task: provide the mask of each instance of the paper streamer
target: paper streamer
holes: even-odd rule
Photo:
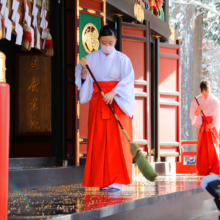
[[[2,7],[1,10],[1,15],[4,16],[6,6],[7,0],[1,0]]]
[[[8,19],[7,24],[6,38],[7,40],[11,41],[12,28],[12,24],[11,20]]]
[[[37,20],[38,8],[34,6],[33,9],[32,13],[33,17],[33,21],[32,24],[34,28],[37,26]]]
[[[21,45],[22,43],[23,29],[21,25],[19,24],[17,24],[16,29],[17,29],[16,34],[17,32],[16,42],[15,42],[17,45]]]
[[[12,15],[12,19],[15,23],[17,11],[20,3],[16,0],[14,0],[12,6],[13,13]]]
[[[8,17],[9,11],[7,7],[6,7],[4,11],[4,16],[3,14],[4,19],[4,23],[6,28],[8,27],[8,19],[9,21]]]
[[[40,34],[38,28],[37,31],[37,37],[36,48],[41,49],[40,46]]]
[[[18,13],[16,13],[15,20],[14,19],[15,25],[15,31],[17,34],[16,40],[15,43],[17,45],[21,45],[22,43],[23,29],[21,25],[19,23],[20,18],[20,14]],[[15,3],[16,0],[14,0]]]

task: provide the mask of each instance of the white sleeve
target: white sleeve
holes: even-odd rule
[[[191,123],[195,128],[199,128],[202,124],[202,121],[201,114],[197,116],[196,117],[195,112],[197,109],[198,104],[197,104],[195,100],[194,100],[191,105],[190,110],[190,115]]]
[[[117,85],[113,90],[114,91],[118,94],[114,98],[115,100],[120,107],[128,116],[132,117],[134,109],[135,96],[134,95],[134,72],[130,59],[126,57],[121,58],[126,60],[122,60],[120,69],[121,73],[121,79]]]
[[[217,130],[219,130],[220,124],[220,105],[217,101],[214,106],[213,115],[213,120],[212,124],[216,127]]]
[[[78,64],[75,69],[75,83],[80,90],[80,101],[82,104],[87,102],[90,101],[94,89],[93,88],[93,83],[89,74],[87,70],[87,77],[82,86],[81,72],[82,68],[80,64]]]

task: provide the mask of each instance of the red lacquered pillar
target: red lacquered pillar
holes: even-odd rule
[[[6,68],[5,67],[5,60],[6,58],[4,53],[0,52],[0,220],[7,220],[8,208],[8,189],[9,167],[9,86],[6,82],[5,75]]]

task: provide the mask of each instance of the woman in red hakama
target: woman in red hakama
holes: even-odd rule
[[[218,149],[216,141],[213,136],[213,135],[208,127],[208,125],[206,122],[205,118],[203,116],[202,120],[203,124],[201,126],[199,130],[198,136],[197,153],[197,160],[196,165],[197,171],[197,175],[207,175],[211,173],[219,174],[219,164],[218,153],[219,147]],[[211,117],[206,117],[209,123],[212,124],[213,119],[212,115]],[[218,139],[218,133],[215,127],[212,128],[212,129]]]
[[[130,150],[130,145],[114,117],[109,108],[103,100],[103,97],[94,82],[94,92],[90,104],[88,130],[88,148],[86,165],[84,173],[83,186],[90,186],[103,187],[108,186],[114,183],[125,184],[130,184],[132,180],[132,156]],[[132,119],[123,112],[115,101],[113,101],[112,106],[116,113],[119,119],[128,133],[131,138],[132,136]],[[114,80],[109,82],[98,82],[105,94],[112,90],[117,84]]]
[[[132,140],[132,118],[134,107],[134,73],[132,65],[129,58],[124,54],[115,50],[116,38],[117,32],[109,26],[104,26],[100,31],[99,39],[101,46],[101,50],[95,51],[89,54],[86,58],[82,58],[76,68],[76,83],[80,90],[80,102],[83,103],[90,101],[88,128],[88,141],[87,156],[83,181],[83,186],[91,187],[114,188],[121,189],[122,184],[130,184],[132,181],[132,155],[130,151],[130,145],[120,128],[114,116],[106,104],[111,104],[123,126]],[[105,94],[104,99],[96,85],[85,68],[88,64],[99,84]]]
[[[220,103],[210,92],[211,89],[208,81],[201,81],[200,87],[202,95],[197,97],[199,104],[199,107],[195,100],[193,102],[191,106],[190,113],[192,124],[195,127],[199,128],[198,136],[197,153],[197,159],[196,163],[197,175],[207,175],[211,173],[219,174],[219,147],[210,129],[212,129],[215,134],[217,138],[219,138],[218,131],[219,127],[220,111]],[[202,109],[209,123],[208,125],[205,118],[200,115]]]

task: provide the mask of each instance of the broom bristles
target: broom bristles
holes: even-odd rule
[[[139,169],[145,178],[150,181],[153,182],[156,180],[157,174],[156,172],[149,163],[145,156],[141,153],[140,153],[136,162],[137,165]]]
[[[47,35],[47,37],[45,41],[45,56],[49,56],[50,57],[54,55],[53,44],[52,36],[51,36],[49,32]]]
[[[131,151],[133,158],[134,159],[136,155],[139,150],[139,147],[134,143],[130,142]]]
[[[31,30],[25,23],[24,27],[24,31],[22,41],[22,50],[26,51],[30,51],[31,50],[32,42],[32,37]]]
[[[23,40],[27,42],[27,43],[31,43],[32,41],[31,36],[32,38],[31,32],[25,31],[23,36]]]
[[[134,143],[130,142],[131,151],[134,161],[137,165],[139,169],[145,178],[152,182],[156,180],[157,174],[156,172],[149,163],[145,156],[142,154],[138,146]]]

